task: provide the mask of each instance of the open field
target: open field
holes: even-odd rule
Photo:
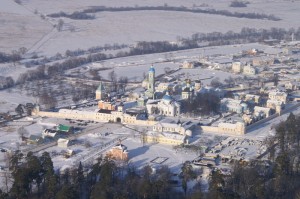
[[[17,4],[13,1],[9,0],[2,0],[0,4],[0,22],[1,26],[0,27],[0,51],[9,52],[13,50],[17,50],[22,47],[30,48],[36,42],[46,35],[52,28],[51,24],[42,20],[41,18],[29,11],[25,8]]]
[[[161,2],[161,1],[142,2],[138,1],[124,1],[120,2],[114,1],[83,1],[76,0],[71,2],[54,0],[55,1],[37,0],[23,0],[21,5],[9,0],[5,0],[1,2],[0,15],[1,22],[0,33],[1,42],[0,51],[9,52],[14,49],[18,49],[24,47],[28,48],[31,53],[36,52],[43,55],[55,55],[57,52],[64,53],[67,49],[74,50],[79,48],[84,49],[94,46],[117,43],[122,44],[133,44],[138,41],[177,41],[178,37],[188,37],[195,33],[200,32],[206,33],[213,32],[225,32],[230,31],[239,32],[243,27],[262,28],[268,29],[273,27],[288,28],[296,28],[300,27],[298,10],[300,6],[300,1],[253,1],[245,8],[231,8],[228,1],[210,1],[206,7],[199,6],[207,1],[200,1],[191,0],[183,2],[178,0]],[[62,11],[69,13],[76,11],[80,11],[91,6],[99,6],[116,7],[127,6],[131,7],[140,6],[162,6],[166,4],[170,6],[207,9],[205,8],[245,13],[249,12],[273,14],[283,20],[277,21],[228,17],[219,15],[170,11],[139,11],[117,12],[107,12],[95,13],[95,19],[91,20],[74,20],[63,18],[65,24],[61,32],[53,29],[53,25],[57,24],[58,18],[55,19],[47,17],[42,21],[41,16]]]

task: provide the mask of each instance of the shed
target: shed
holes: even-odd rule
[[[57,146],[60,147],[66,148],[70,146],[70,140],[66,139],[59,138],[57,142]]]

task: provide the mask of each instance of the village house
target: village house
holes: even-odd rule
[[[257,70],[256,67],[253,66],[249,64],[247,66],[246,64],[243,68],[243,74],[246,75],[256,75],[257,74]]]
[[[287,94],[285,92],[281,92],[273,91],[274,92],[269,92],[269,99],[273,101],[279,101],[284,103],[285,104],[287,100]]]
[[[243,69],[243,67],[241,63],[242,62],[233,62],[232,65],[232,71],[235,73],[241,73]]]
[[[252,60],[252,65],[255,66],[267,66],[272,65],[274,64],[274,60],[275,60],[273,57],[263,56],[259,57],[257,57]]]
[[[258,95],[246,94],[244,99],[246,102],[251,101],[255,103],[256,104],[260,104],[261,102],[261,97]]]
[[[71,144],[70,140],[61,138],[60,137],[57,141],[57,146],[60,147],[64,148],[68,148]]]
[[[272,109],[276,111],[276,113],[279,113],[280,114],[282,109],[284,109],[285,105],[282,101],[274,100],[269,100],[271,99],[267,100],[266,107]]]
[[[264,117],[269,117],[271,114],[271,109],[267,107],[265,107],[255,106],[254,109],[254,114],[257,114],[262,115],[262,114],[266,116]]]
[[[194,62],[188,61],[184,61],[181,67],[187,69],[191,69],[195,68]]]
[[[300,83],[297,81],[289,81],[289,82],[285,84],[285,89],[288,89],[293,91],[298,90],[299,90],[300,86]]]

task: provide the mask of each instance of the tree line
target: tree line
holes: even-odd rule
[[[0,63],[12,62],[14,63],[21,60],[22,56],[21,58],[21,54],[17,51],[13,51],[13,52],[9,54],[9,53],[0,52]]]
[[[95,19],[95,16],[93,15],[87,14],[83,12],[80,12],[76,11],[70,14],[68,14],[64,12],[60,11],[62,12],[56,13],[55,13],[47,15],[47,16],[51,17],[56,18],[64,17],[76,20],[84,20]]]
[[[233,0],[230,4],[230,7],[247,7],[247,4],[249,4],[249,2],[246,2],[234,0],[234,2]]]
[[[96,53],[90,54],[86,57],[72,57],[74,56],[82,54],[83,50],[75,51],[66,51],[66,56],[70,56],[68,59],[60,63],[56,63],[51,65],[39,66],[35,69],[22,73],[16,83],[18,84],[27,81],[42,79],[46,77],[50,77],[59,74],[63,74],[65,70],[66,70],[78,67],[82,65],[97,61],[101,61],[109,59],[130,56],[146,54],[166,52],[190,49],[203,47],[203,42],[207,46],[213,46],[259,42],[271,38],[279,40],[291,40],[292,33],[297,41],[300,39],[300,27],[296,30],[292,28],[288,30],[280,28],[272,28],[268,30],[264,29],[244,28],[238,33],[230,31],[226,33],[215,32],[211,33],[198,33],[194,34],[189,38],[179,38],[179,43],[172,43],[165,41],[148,42],[144,41],[138,43],[128,51],[119,51],[116,55],[100,53]],[[89,51],[96,51],[99,49],[106,49],[110,46],[100,47],[90,48]],[[114,45],[111,48],[119,47]]]
[[[6,77],[0,76],[0,90],[3,89],[9,88],[13,86],[14,86],[15,83],[12,77],[8,76],[10,77]]]
[[[96,17],[86,14],[88,13],[107,12],[111,12],[134,11],[173,11],[180,12],[199,13],[219,15],[231,17],[241,18],[256,19],[265,19],[274,21],[278,21],[281,20],[281,19],[273,15],[268,15],[264,13],[250,13],[232,12],[225,10],[208,9],[204,9],[194,8],[192,9],[182,6],[181,7],[169,6],[166,4],[163,6],[146,6],[124,7],[115,7],[95,6],[91,7],[82,11],[76,11],[71,14],[67,14],[63,12],[55,13],[47,15],[50,17],[67,17],[73,19],[93,19]]]
[[[187,183],[196,177],[196,173],[192,169],[191,165],[187,163],[183,164],[182,169],[182,184],[183,192],[172,189],[172,174],[169,168],[165,166],[160,167],[155,173],[150,166],[146,166],[142,169],[138,170],[132,166],[120,166],[114,161],[108,158],[98,158],[96,163],[87,170],[80,162],[77,168],[69,168],[62,171],[55,171],[52,160],[49,153],[45,152],[40,156],[36,156],[30,151],[26,156],[19,151],[16,151],[10,158],[9,172],[11,173],[12,187],[7,184],[3,190],[0,190],[0,199],[24,199],[29,198],[33,199],[37,198],[48,199],[84,199],[88,198],[95,199],[117,199],[122,198],[135,199],[143,198],[147,199],[162,198],[184,198],[183,191],[187,196]]]

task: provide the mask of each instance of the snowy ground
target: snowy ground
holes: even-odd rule
[[[190,0],[184,2],[177,0],[173,1],[167,0],[163,2],[157,0],[149,2],[132,0],[122,1],[102,1],[101,2],[95,0],[83,1],[76,0],[71,2],[56,0],[52,1],[42,0],[22,0],[22,5],[17,4],[11,0],[2,0],[0,8],[0,22],[1,20],[0,34],[1,42],[0,47],[0,51],[4,51],[9,52],[13,49],[18,49],[21,47],[29,48],[29,52],[35,52],[46,55],[53,55],[59,52],[64,52],[68,49],[73,50],[79,48],[86,49],[93,46],[99,45],[119,43],[133,44],[138,41],[154,41],[159,40],[176,41],[178,37],[188,37],[197,32],[226,32],[231,30],[236,32],[241,30],[244,26],[256,28],[270,28],[274,27],[289,28],[293,27],[297,29],[300,25],[299,20],[299,13],[300,1],[260,1],[256,0],[251,2],[246,8],[229,8],[229,1],[222,0],[222,1],[213,0],[208,2],[203,0],[200,1]],[[203,3],[207,4],[208,8],[212,8],[220,10],[229,10],[233,12],[250,12],[272,14],[281,18],[281,21],[275,21],[252,19],[242,19],[217,15],[188,13],[182,12],[150,11],[111,12],[95,13],[96,19],[92,20],[76,20],[64,19],[65,23],[63,31],[59,32],[53,29],[53,25],[57,24],[57,20],[46,17],[45,21],[41,19],[41,15],[46,15],[52,13],[63,11],[70,13],[74,11],[79,11],[90,6],[108,6],[112,7],[131,6],[161,6],[165,4],[172,6],[185,6],[190,8],[199,7]],[[69,31],[72,26],[76,31]]]
[[[209,47],[187,50],[178,51],[167,53],[160,53],[145,55],[134,56],[122,58],[118,58],[89,64],[84,66],[69,70],[65,73],[68,74],[75,75],[75,76],[84,74],[88,76],[88,71],[91,69],[95,69],[108,68],[107,70],[103,70],[98,72],[100,76],[106,79],[109,79],[108,75],[113,69],[118,77],[125,76],[129,77],[129,81],[143,81],[143,75],[147,73],[151,65],[153,65],[156,72],[156,76],[160,75],[165,73],[164,69],[168,67],[173,70],[178,69],[183,62],[187,60],[190,61],[198,61],[201,57],[214,56],[218,56],[229,59],[234,54],[239,53],[244,50],[254,49],[253,48],[261,50],[267,50],[271,47],[256,43],[251,44],[235,45],[222,46],[218,47]],[[201,69],[197,68],[198,69],[183,69],[172,75],[180,74],[184,73],[186,77],[193,79],[203,79],[210,78],[219,77],[221,81],[230,76],[235,76],[232,74],[219,71]],[[204,81],[205,84],[210,84],[211,79]],[[213,58],[211,61],[213,62]]]
[[[174,150],[172,146],[160,144],[147,144],[143,146],[140,140],[136,139],[129,139],[124,141],[124,144],[128,147],[129,153],[129,164],[133,165],[137,168],[141,168],[147,165],[153,166],[154,168],[160,165],[161,164],[153,163],[151,161],[158,157],[166,157],[167,159],[163,164],[168,166],[173,172],[178,173],[180,170],[182,164],[186,161],[190,161],[197,157],[197,154],[192,152],[184,151],[178,151]]]
[[[37,100],[30,96],[29,97],[24,94],[23,94],[16,92],[10,92],[6,90],[2,91],[0,91],[0,113],[11,111],[14,111],[16,107],[20,104],[33,103]]]
[[[51,24],[42,20],[39,16],[35,15],[30,11],[11,0],[1,0],[0,7],[0,24],[1,22],[0,31],[0,51],[9,52],[13,50],[17,50],[22,47],[25,47],[29,49],[32,45],[39,40],[52,29]]]

